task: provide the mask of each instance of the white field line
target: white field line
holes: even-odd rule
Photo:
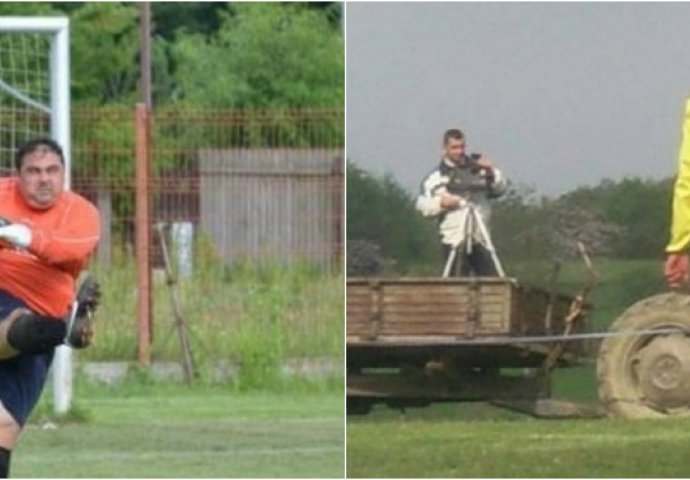
[[[69,461],[92,461],[96,458],[99,462],[105,460],[142,460],[190,458],[228,456],[287,455],[303,454],[308,455],[318,455],[328,453],[343,453],[343,447],[301,447],[279,448],[261,448],[251,449],[245,448],[235,449],[198,451],[149,451],[145,452],[133,450],[125,452],[97,451],[92,450],[81,452],[76,450],[69,453]],[[21,459],[21,464],[46,464],[46,455],[39,456],[26,456]]]
[[[278,418],[272,417],[248,419],[194,419],[179,421],[175,420],[173,424],[170,419],[152,420],[127,419],[116,421],[105,421],[97,420],[83,424],[75,423],[62,426],[47,422],[50,427],[46,428],[46,423],[36,424],[28,424],[24,430],[38,430],[71,429],[86,428],[97,429],[103,427],[121,426],[128,423],[135,423],[139,425],[170,427],[174,426],[182,428],[190,426],[204,426],[208,424],[212,424],[216,426],[240,426],[245,425],[250,427],[269,424],[274,425],[297,425],[302,424],[311,426],[320,424],[325,425],[342,422],[342,417],[332,416],[334,417],[312,418]]]

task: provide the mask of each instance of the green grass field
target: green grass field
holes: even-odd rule
[[[538,477],[547,478],[570,477],[687,477],[690,470],[690,419],[679,421],[563,420],[535,420],[474,405],[442,405],[401,415],[377,410],[367,419],[348,417],[348,477]]]
[[[378,405],[368,416],[348,416],[347,451],[349,477],[617,477],[687,477],[690,473],[690,419],[674,421],[571,420],[539,420],[479,403],[435,405],[427,408],[409,409],[404,413]],[[661,273],[662,261],[615,261],[594,259],[601,278],[590,299],[595,307],[592,323],[596,329],[605,328],[633,302],[666,290]],[[554,374],[553,393],[555,398],[592,402],[597,400],[594,360],[590,359],[580,367],[560,370]],[[507,271],[523,281],[540,284],[548,277],[549,264],[525,263],[507,264]],[[560,290],[574,294],[585,279],[585,270],[579,261],[563,265]]]
[[[337,365],[343,358],[343,296],[342,274],[303,264],[257,267],[249,264],[223,265],[210,247],[200,243],[195,254],[195,275],[178,283],[182,316],[190,328],[192,348],[199,376],[192,387],[158,380],[145,370],[131,369],[124,381],[114,386],[92,383],[78,373],[74,409],[55,426],[50,420],[52,387],[48,386],[13,455],[12,477],[319,477],[344,477],[344,398],[342,370],[310,378],[282,373],[289,360],[314,359]],[[95,266],[92,272],[102,284],[103,300],[98,312],[94,346],[78,354],[80,363],[95,361],[136,361],[137,344],[136,311],[136,270],[131,257],[116,257],[109,268]],[[155,327],[152,351],[153,361],[179,361],[181,357],[174,327],[169,291],[161,278],[155,277],[153,290]],[[235,364],[239,370],[221,383],[213,377],[219,363]]]
[[[13,455],[12,477],[166,477],[170,478],[213,477],[342,477],[344,470],[344,409],[343,391],[335,381],[296,386],[281,392],[238,392],[227,386],[200,385],[190,388],[178,384],[129,382],[116,387],[80,383],[77,393],[77,408],[74,416],[85,417],[85,421],[62,424],[54,428],[45,428],[45,422],[40,420],[41,412],[46,411],[50,390],[46,391],[33,422],[26,429]]]

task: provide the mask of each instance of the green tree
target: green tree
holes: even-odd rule
[[[241,107],[342,107],[344,96],[344,47],[342,35],[331,27],[326,17],[321,12],[296,4],[266,3],[234,4],[232,13],[220,11],[221,25],[217,33],[208,37],[198,33],[185,33],[178,36],[173,48],[173,57],[176,67],[174,78],[179,87],[183,101],[195,105]]]
[[[380,247],[380,253],[397,273],[422,272],[426,273],[437,272],[440,264],[440,245],[434,223],[423,218],[414,208],[414,198],[399,185],[391,175],[380,177],[372,176],[349,161],[347,167],[347,236],[348,248],[356,242],[367,241]]]
[[[621,258],[659,258],[663,253],[664,247],[668,239],[671,211],[672,179],[653,180],[637,178],[625,178],[618,181],[606,179],[595,187],[582,187],[566,194],[561,198],[566,204],[598,213],[608,221],[618,226],[621,232],[612,239],[611,248],[613,256]]]
[[[575,240],[582,240],[594,254],[614,258],[639,259],[660,257],[668,238],[672,189],[672,179],[653,180],[637,178],[625,178],[617,181],[604,179],[598,185],[580,187],[555,198],[536,199],[523,192],[515,191],[497,204],[494,216],[494,239],[500,251],[514,257],[533,258],[557,257],[563,258],[573,254]]]
[[[75,102],[103,103],[128,101],[133,102],[136,98],[139,69],[137,58],[139,49],[138,22],[139,12],[136,4],[107,3],[87,3],[75,10],[72,15],[71,57],[74,59],[72,69],[72,97]]]

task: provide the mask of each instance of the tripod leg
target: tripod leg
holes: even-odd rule
[[[451,249],[448,256],[447,261],[442,274],[443,278],[448,278],[450,275],[451,269],[454,263],[457,253],[458,247],[451,247]]]
[[[506,276],[496,252],[490,236],[478,212],[473,208],[472,213],[477,226],[486,244],[487,249],[490,254],[498,275],[502,278]]]

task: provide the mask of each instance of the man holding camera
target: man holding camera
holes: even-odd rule
[[[501,171],[494,167],[490,159],[484,155],[474,154],[466,155],[466,140],[463,132],[457,129],[451,129],[446,131],[443,137],[443,156],[438,167],[424,179],[415,207],[425,216],[438,218],[439,231],[443,248],[444,258],[448,259],[454,249],[458,249],[449,270],[451,276],[494,276],[498,274],[490,251],[491,245],[488,236],[488,226],[491,210],[489,200],[500,197],[507,190],[507,182]],[[478,218],[476,222],[473,216],[476,212]]]

